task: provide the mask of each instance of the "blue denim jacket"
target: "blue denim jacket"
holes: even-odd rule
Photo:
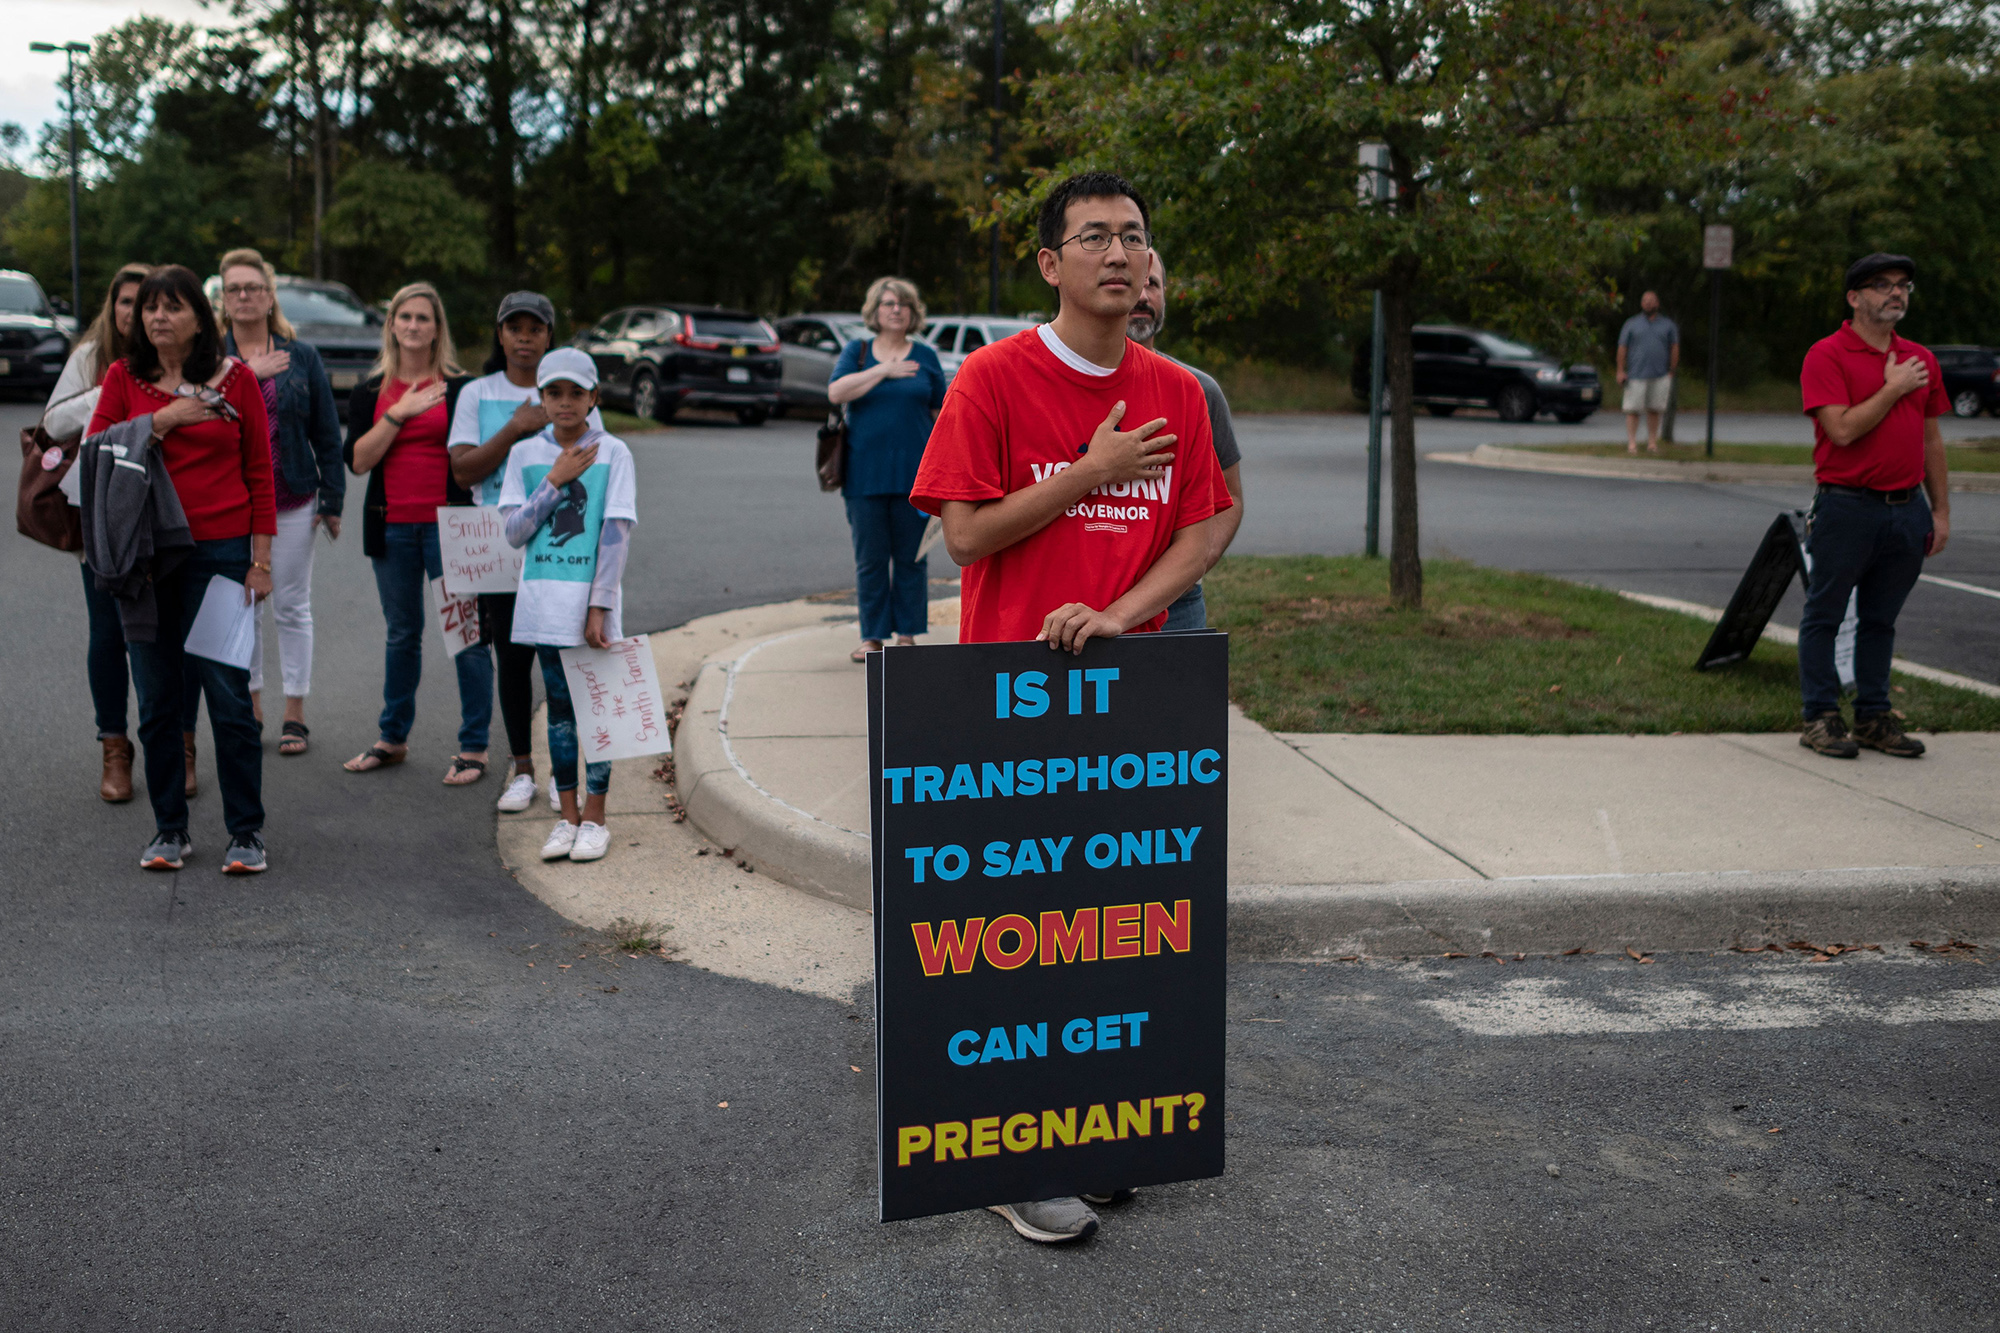
[[[272,425],[277,434],[278,454],[286,487],[299,496],[317,493],[316,513],[335,516],[342,513],[347,479],[342,460],[342,434],[330,381],[316,350],[310,344],[272,334],[272,348],[290,353],[290,366],[276,379],[277,413]],[[230,355],[239,355],[233,333],[225,335],[225,351]]]

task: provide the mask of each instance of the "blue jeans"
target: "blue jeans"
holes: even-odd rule
[[[1810,524],[1811,577],[1800,625],[1798,656],[1805,719],[1837,710],[1841,688],[1835,665],[1835,641],[1851,592],[1857,592],[1858,625],[1855,648],[1856,719],[1890,712],[1889,681],[1896,619],[1922,568],[1932,518],[1928,502],[1920,493],[1903,505],[1889,505],[1879,498],[1823,490],[1815,497]]]
[[[861,639],[886,641],[894,634],[914,636],[927,630],[928,602],[927,560],[916,556],[929,517],[912,506],[904,495],[846,496],[846,504],[855,556]]]
[[[406,742],[415,717],[415,699],[422,672],[423,643],[436,619],[427,580],[441,577],[441,555],[435,523],[387,523],[384,556],[374,560],[375,575],[386,623],[384,706],[378,722],[382,742],[397,746]],[[475,754],[487,750],[493,703],[493,671],[491,655],[473,647],[454,658],[461,704],[460,751]]]
[[[538,652],[544,680],[547,706],[546,723],[553,781],[558,791],[573,791],[576,787],[579,754],[574,710],[558,647],[540,646]],[[610,762],[591,762],[585,765],[585,794],[598,795],[608,792],[611,770]]]
[[[128,732],[127,707],[130,681],[122,623],[115,598],[97,588],[94,575],[87,565],[81,565],[89,627],[87,673],[99,738],[124,737]]]
[[[265,814],[261,799],[261,736],[251,710],[248,670],[185,654],[182,647],[213,575],[243,581],[248,571],[251,540],[247,537],[196,543],[194,554],[172,573],[154,583],[160,621],[156,643],[129,643],[132,675],[137,687],[146,784],[159,831],[186,831],[189,811],[184,791],[183,694],[190,674],[207,698],[226,827],[233,836],[261,831]]]
[[[1202,584],[1198,582],[1168,607],[1166,620],[1162,627],[1162,631],[1198,630],[1206,628],[1205,599]]]

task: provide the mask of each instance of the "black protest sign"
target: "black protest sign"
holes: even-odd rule
[[[1804,565],[1797,534],[1790,517],[1781,513],[1767,530],[1752,561],[1719,622],[1697,660],[1695,670],[1705,671],[1747,660],[1795,576],[1804,579]]]
[[[870,750],[875,887],[880,1211],[883,1221],[1221,1174],[1226,930],[1227,640],[1219,634],[1137,635],[1090,643],[1075,657],[1033,642],[896,648],[869,657]]]

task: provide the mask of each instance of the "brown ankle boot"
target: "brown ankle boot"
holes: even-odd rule
[[[196,774],[196,734],[192,732],[183,732],[185,761],[184,790],[186,798],[194,798],[198,793]]]
[[[102,737],[102,771],[100,795],[104,801],[112,803],[128,802],[133,798],[132,770],[134,751],[132,744],[127,737]]]

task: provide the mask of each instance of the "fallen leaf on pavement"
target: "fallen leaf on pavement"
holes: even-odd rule
[[[717,1103],[718,1109],[727,1109],[729,1106],[729,1102],[725,1101]]]
[[[860,1066],[849,1066],[853,1073],[854,1072],[858,1073],[862,1072]]]
[[[1773,1127],[1765,1131],[1769,1134],[1778,1134],[1782,1132],[1782,1127]]]
[[[1628,945],[1625,950],[1626,954],[1635,961],[1642,964],[1652,964],[1655,960],[1648,954],[1639,951]]]
[[[1572,956],[1577,955],[1583,952],[1580,946],[1564,950],[1562,956]]]

